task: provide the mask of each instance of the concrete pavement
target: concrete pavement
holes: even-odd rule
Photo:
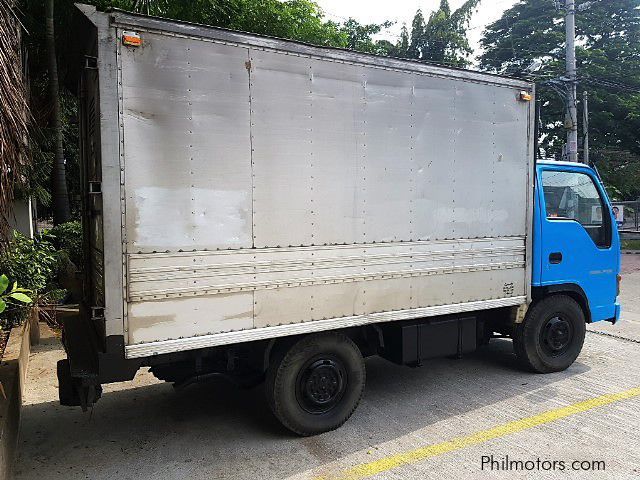
[[[286,432],[271,415],[260,388],[245,391],[223,383],[196,385],[176,393],[170,385],[158,382],[147,372],[141,372],[134,381],[106,386],[103,397],[90,414],[58,405],[54,362],[63,356],[57,338],[45,338],[32,355],[23,414],[19,454],[15,469],[16,479],[242,479],[365,478],[364,472],[380,479],[500,479],[525,478],[628,479],[640,477],[640,396],[634,395],[602,404],[602,395],[636,391],[640,384],[640,335],[640,255],[636,264],[626,256],[622,296],[624,307],[623,320],[618,326],[604,325],[590,326],[581,357],[568,371],[546,375],[528,374],[517,369],[509,340],[496,341],[461,360],[439,359],[417,369],[396,366],[377,358],[367,360],[367,384],[364,399],[352,418],[339,430],[303,440]],[[499,467],[508,455],[509,460],[539,462],[541,466],[533,471],[493,470],[482,461],[492,457]],[[542,461],[554,461],[566,464],[565,470],[544,470]],[[590,471],[573,471],[571,465],[576,460],[588,466]],[[405,463],[393,462],[413,452],[437,454],[410,457]],[[441,446],[454,439],[476,439],[476,443],[455,440],[452,450]],[[587,409],[572,407],[586,401]],[[542,418],[542,423],[521,419]]]
[[[622,306],[623,310],[622,317],[623,321],[616,325],[599,323],[589,326],[590,330],[604,333],[605,334],[621,336],[627,338],[640,342],[640,254],[624,254],[621,271],[622,277],[621,290],[623,294],[623,302]]]

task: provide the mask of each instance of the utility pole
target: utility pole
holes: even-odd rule
[[[565,122],[567,130],[566,155],[566,160],[573,162],[578,162],[578,157],[577,153],[578,147],[577,112],[577,78],[575,48],[575,0],[565,0],[565,19],[566,41],[566,75],[568,83],[567,114]]]
[[[588,130],[589,126],[588,109],[588,92],[585,90],[583,93],[583,163],[589,165],[589,134]]]

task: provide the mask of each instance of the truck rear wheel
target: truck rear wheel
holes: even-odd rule
[[[287,350],[276,356],[267,373],[266,384],[267,399],[273,413],[284,426],[298,435],[307,436],[334,430],[342,425],[354,412],[363,394],[365,382],[365,365],[360,351],[351,339],[341,333],[329,332],[303,337]]]
[[[525,368],[540,373],[558,372],[567,369],[575,360],[581,351],[584,341],[586,329],[585,316],[579,304],[569,296],[563,295],[553,295],[536,302],[528,311],[523,322],[516,325],[513,340],[515,352],[520,362]]]

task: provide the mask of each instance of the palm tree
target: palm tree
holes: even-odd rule
[[[69,221],[70,211],[67,187],[62,125],[59,95],[59,83],[57,67],[54,28],[54,0],[46,0],[46,41],[49,78],[49,94],[52,104],[52,116],[55,139],[55,152],[52,173],[53,221],[55,225]]]

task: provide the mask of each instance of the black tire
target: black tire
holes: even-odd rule
[[[540,373],[548,373],[561,371],[566,369],[576,360],[583,346],[586,329],[586,323],[584,313],[578,303],[570,297],[565,295],[553,295],[536,302],[529,309],[523,322],[516,325],[513,339],[514,349],[519,361],[526,369]]]
[[[363,394],[366,376],[364,361],[360,351],[353,341],[343,334],[332,332],[328,332],[304,337],[275,357],[268,371],[265,386],[267,399],[272,412],[286,428],[301,436],[309,436],[333,430],[341,426],[354,412]]]

